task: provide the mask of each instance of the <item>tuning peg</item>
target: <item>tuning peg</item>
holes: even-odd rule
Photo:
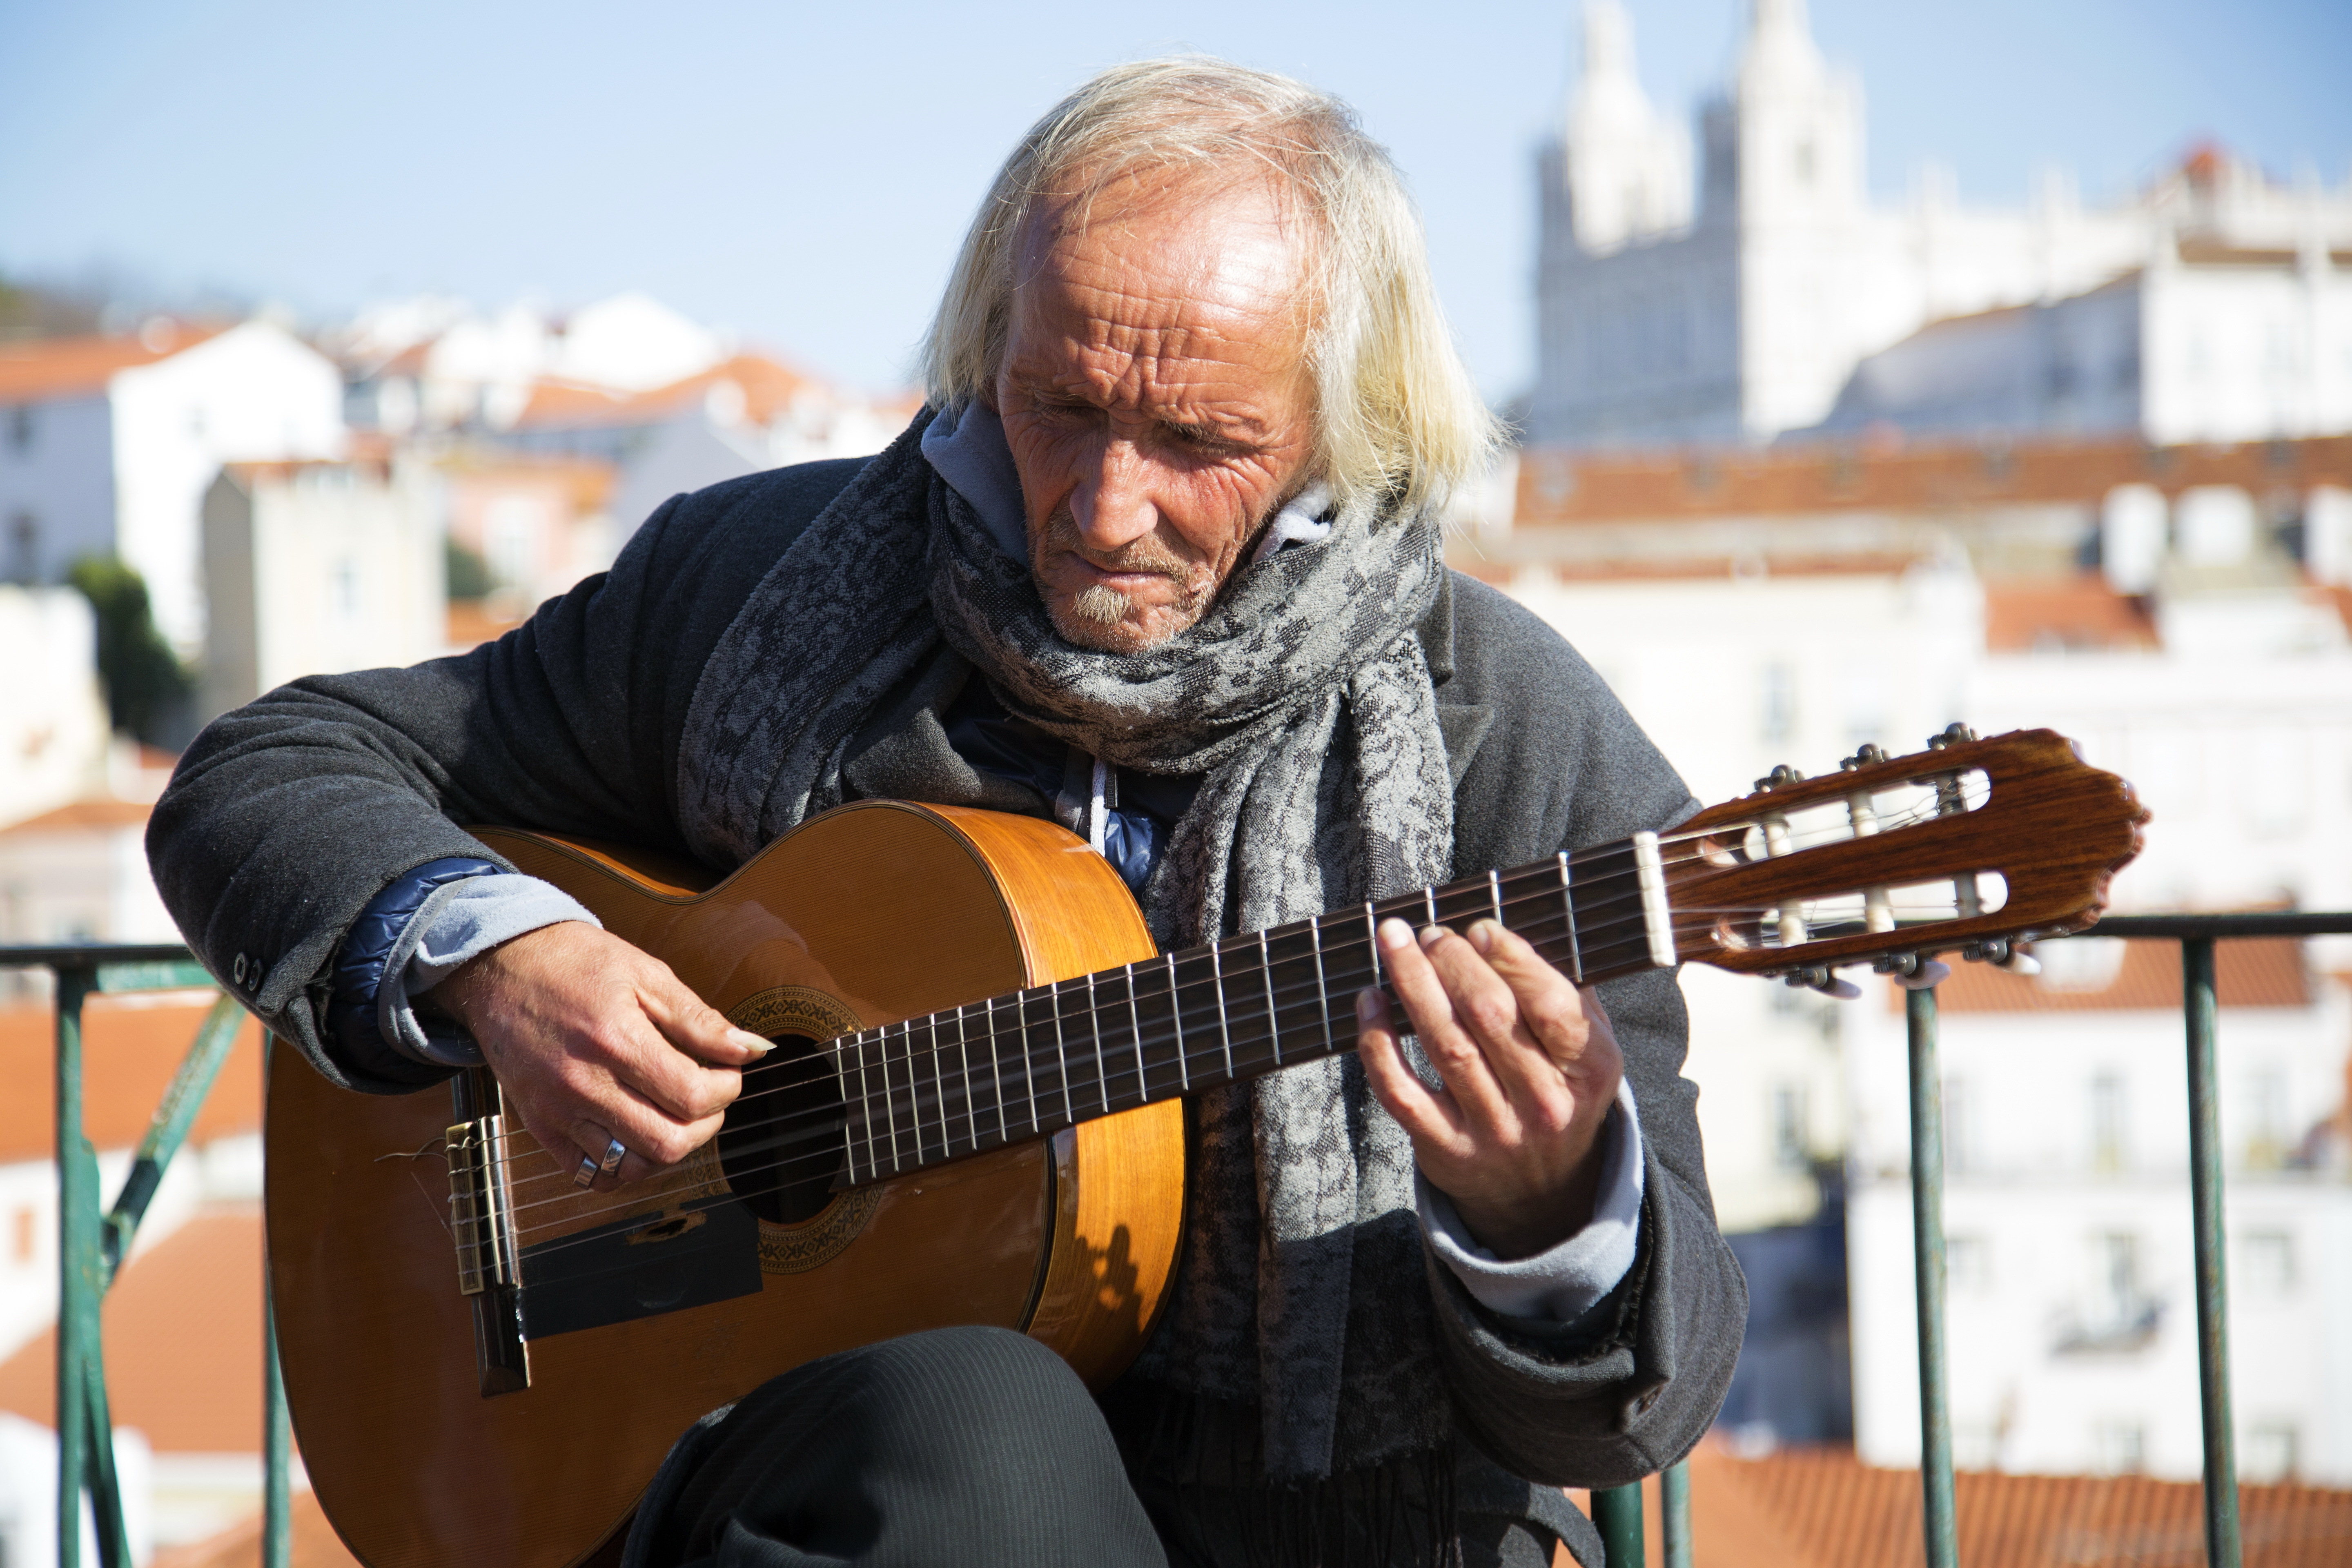
[[[1929,738],[1927,744],[1931,750],[1942,750],[1958,743],[1975,741],[1979,738],[1974,731],[1961,722],[1954,721],[1937,735]]]
[[[1782,763],[1775,766],[1769,774],[1757,780],[1755,786],[1759,792],[1768,791],[1776,787],[1802,782],[1805,774],[1788,764]]]
[[[1885,752],[1874,743],[1865,743],[1860,747],[1855,754],[1843,760],[1840,764],[1841,771],[1853,771],[1863,766],[1882,763],[1887,760]]]
[[[1893,976],[1898,984],[1907,990],[1930,989],[1948,977],[1951,972],[1948,966],[1937,960],[1915,953],[1895,954],[1879,960],[1873,966],[1876,972]]]
[[[2042,973],[2042,966],[2032,954],[2007,939],[1992,939],[1979,944],[1972,944],[1964,951],[1964,956],[1972,961],[1984,963],[2021,977],[2029,977]]]
[[[1838,1000],[1853,1000],[1861,995],[1860,988],[1852,983],[1837,977],[1833,971],[1826,967],[1815,966],[1790,972],[1786,977],[1786,984],[1794,988],[1809,988]]]

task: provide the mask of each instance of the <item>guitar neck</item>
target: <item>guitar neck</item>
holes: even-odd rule
[[[1387,983],[1373,932],[1383,919],[1460,928],[1483,917],[1500,920],[1580,985],[1675,963],[1675,948],[1657,835],[1643,832],[1632,838],[1026,990],[829,1041],[846,1110],[845,1178],[850,1185],[882,1180],[1169,1098],[1234,1083],[1354,1048],[1359,991]]]

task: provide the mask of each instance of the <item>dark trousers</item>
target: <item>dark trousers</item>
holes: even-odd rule
[[[965,1327],[909,1335],[813,1363],[761,1385],[719,1422],[691,1436],[656,1485],[630,1543],[626,1568],[1201,1568],[1244,1560],[1245,1550],[1178,1511],[1174,1489],[1133,1485],[1103,1415],[1076,1373],[1038,1342],[1006,1330]],[[1462,1518],[1465,1565],[1549,1563],[1549,1552],[1511,1521]]]

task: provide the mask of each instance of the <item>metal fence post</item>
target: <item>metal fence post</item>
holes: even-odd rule
[[[1664,1568],[1692,1568],[1693,1557],[1688,1460],[1671,1465],[1660,1473],[1661,1526]]]
[[[1911,1166],[1921,1414],[1924,1533],[1927,1568],[1958,1568],[1946,1341],[1946,1262],[1942,1219],[1944,1163],[1938,1057],[1937,1005],[1932,986],[1906,992],[1910,1106]]]
[[[2214,939],[2202,936],[2181,941],[2190,1142],[2190,1170],[2203,1440],[2203,1497],[2207,1560],[2211,1568],[2240,1568],[2242,1548],[2228,1358],[2228,1313],[2221,1158],[2219,1132],[2215,1043],[2217,1015]]]
[[[1592,1517],[1602,1539],[1606,1568],[1645,1568],[1643,1488],[1638,1481],[1625,1486],[1591,1490]]]

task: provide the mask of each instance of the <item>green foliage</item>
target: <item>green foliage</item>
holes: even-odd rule
[[[0,278],[0,342],[93,333],[100,329],[100,310],[97,300],[78,292],[38,284],[13,283]]]
[[[453,539],[445,542],[446,595],[451,600],[478,601],[487,596],[497,585],[485,557]]]
[[[97,663],[115,730],[152,743],[161,743],[194,693],[192,679],[153,624],[147,586],[138,573],[112,557],[83,557],[69,568],[67,580],[90,602],[98,623]]]

